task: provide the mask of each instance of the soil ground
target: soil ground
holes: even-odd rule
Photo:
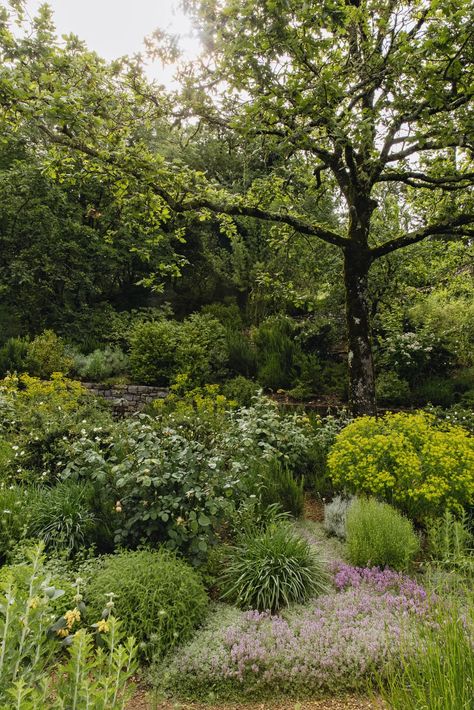
[[[354,696],[337,699],[333,698],[315,701],[270,701],[248,704],[231,704],[221,703],[216,705],[188,703],[183,703],[172,701],[156,701],[146,692],[138,691],[127,706],[127,710],[383,710],[384,706],[380,701]]]

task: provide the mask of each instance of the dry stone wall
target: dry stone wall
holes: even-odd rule
[[[104,398],[111,403],[115,414],[119,416],[124,416],[141,410],[147,404],[156,399],[161,399],[166,397],[170,391],[165,388],[139,385],[116,385],[112,386],[88,382],[81,383],[93,394]]]

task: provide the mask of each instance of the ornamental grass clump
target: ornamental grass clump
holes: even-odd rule
[[[474,692],[474,606],[471,593],[462,602],[458,600],[438,603],[433,623],[429,624],[419,623],[417,629],[418,642],[414,647],[410,638],[402,636],[398,657],[393,660],[379,677],[379,693],[392,710],[471,710],[473,706]]]
[[[115,614],[122,620],[125,633],[136,637],[142,657],[149,658],[153,655],[163,656],[177,645],[188,640],[197,626],[202,623],[207,611],[208,599],[199,575],[186,563],[169,551],[162,549],[158,551],[143,550],[112,555],[98,560],[96,570],[89,571],[90,579],[86,586],[86,598],[89,616],[99,618],[110,594],[114,595]]]
[[[172,659],[155,667],[154,674],[160,689],[186,699],[210,698],[224,700],[257,699],[275,697],[276,693],[296,698],[316,698],[329,693],[341,693],[365,689],[368,681],[398,655],[401,632],[410,644],[416,645],[416,636],[411,631],[416,619],[428,618],[429,609],[424,591],[417,583],[410,584],[408,578],[390,571],[367,571],[358,570],[352,571],[345,565],[344,591],[321,596],[308,605],[283,611],[279,616],[266,612],[251,611],[241,612],[225,607],[217,611],[206,627],[197,634],[190,644],[179,650]]]
[[[40,538],[44,542],[46,550],[60,552],[72,556],[82,548],[93,543],[96,537],[97,520],[93,508],[93,489],[87,485],[67,481],[52,488],[38,489],[33,499],[31,517],[28,527],[28,536]]]
[[[279,521],[271,524],[261,534],[244,536],[240,543],[232,549],[228,559],[222,581],[224,592],[223,598],[234,601],[240,608],[274,612],[293,603],[300,603],[327,590],[329,580],[325,565],[312,545],[295,533],[291,525],[286,522]]]
[[[351,563],[361,567],[372,566],[390,567],[397,570],[405,570],[413,560],[420,547],[419,539],[414,531],[412,523],[399,512],[386,503],[381,503],[373,499],[358,499],[353,503],[348,512],[346,521],[348,557]]]

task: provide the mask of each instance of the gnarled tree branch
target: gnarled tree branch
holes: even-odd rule
[[[384,256],[401,248],[406,247],[419,242],[430,236],[450,234],[461,235],[469,232],[473,230],[463,230],[464,226],[474,224],[474,214],[466,214],[454,219],[435,223],[398,237],[370,250],[372,261]]]

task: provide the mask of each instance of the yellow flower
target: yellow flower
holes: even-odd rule
[[[39,605],[41,601],[39,597],[37,595],[29,600],[29,607],[33,609],[36,609]]]
[[[108,632],[110,627],[106,620],[103,619],[98,622],[97,627],[98,632],[102,633],[106,633]]]
[[[65,612],[64,616],[67,624],[67,629],[71,629],[75,622],[79,622],[81,618],[81,614],[79,610],[76,608],[73,610],[69,610]]]

